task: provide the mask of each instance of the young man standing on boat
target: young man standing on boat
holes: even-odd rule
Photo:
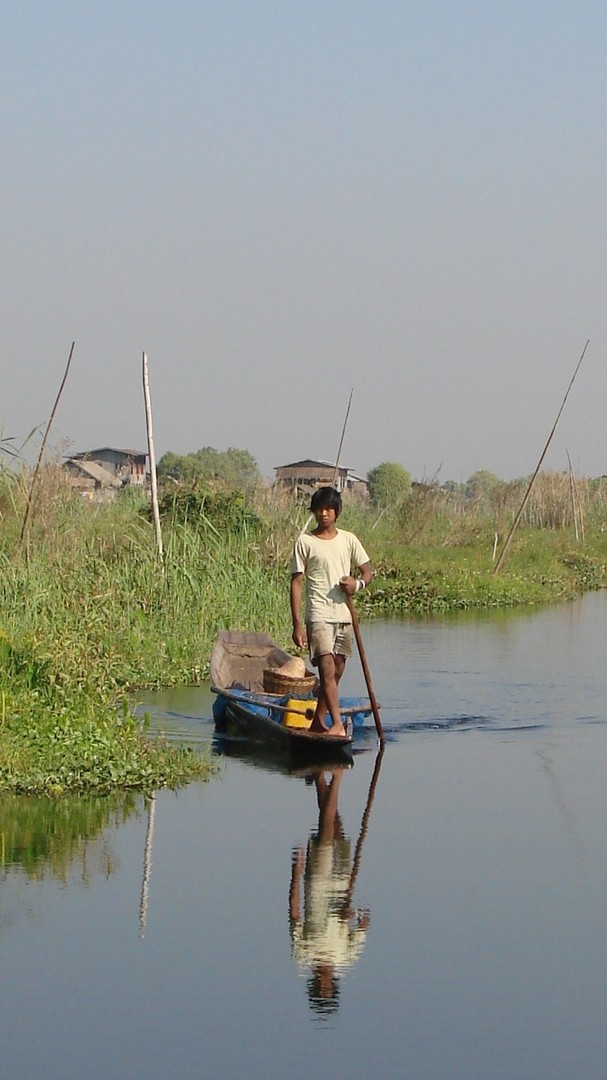
[[[336,521],[341,511],[341,495],[333,487],[322,487],[313,494],[310,507],[318,526],[310,533],[302,533],[296,542],[292,556],[290,593],[294,643],[301,649],[308,645],[312,663],[318,667],[320,686],[318,701],[310,730],[342,736],[346,734],[339,708],[339,683],[344,671],[347,658],[352,655],[353,632],[351,615],[346,599],[372,580],[371,562],[361,543],[353,533],[336,529]],[[306,584],[305,626],[301,619],[302,595],[304,579]],[[351,576],[353,566],[359,567],[360,577]],[[332,722],[330,729],[325,722],[328,712]]]

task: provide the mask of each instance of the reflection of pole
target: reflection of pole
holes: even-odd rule
[[[556,806],[561,815],[565,828],[565,832],[573,842],[574,849],[574,861],[577,870],[581,873],[585,869],[586,855],[585,843],[576,822],[575,815],[571,808],[567,803],[564,789],[560,778],[549,755],[544,751],[537,751],[536,755],[540,762],[541,769],[547,776],[553,792]]]
[[[356,846],[350,878],[342,910],[344,916],[349,911],[359,870],[363,845],[367,832],[370,815],[381,767],[384,750],[383,742],[378,752],[370,784],[364,813]]]
[[[153,792],[150,796],[148,806],[148,818],[144,854],[143,873],[139,912],[140,939],[145,936],[148,903],[149,883],[151,874],[155,808],[155,795]]]

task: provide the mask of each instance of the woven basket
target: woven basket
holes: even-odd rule
[[[304,677],[294,677],[286,675],[277,669],[270,668],[263,671],[263,685],[265,693],[270,693],[282,695],[287,694],[303,695],[308,694],[314,690],[317,680],[315,673],[309,673]]]

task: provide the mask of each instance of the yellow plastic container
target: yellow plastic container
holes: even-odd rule
[[[315,710],[315,702],[310,700],[292,699],[287,699],[286,706],[287,711],[284,714],[283,724],[288,727],[294,728],[309,729]]]

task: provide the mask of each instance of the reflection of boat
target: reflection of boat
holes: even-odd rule
[[[340,698],[340,707],[348,733],[346,737],[308,731],[307,727],[316,705],[312,692],[295,699],[293,691],[286,694],[268,694],[263,690],[263,674],[265,669],[283,665],[290,656],[278,647],[267,634],[223,630],[219,632],[211,658],[211,688],[217,696],[213,708],[213,715],[218,730],[234,730],[245,737],[300,756],[327,758],[346,751],[353,741],[353,733],[371,713],[371,703],[365,698]]]
[[[259,770],[302,778],[313,776],[320,767],[353,767],[354,759],[349,750],[345,751],[343,746],[339,746],[334,754],[327,754],[319,765],[318,760],[302,758],[296,755],[282,754],[276,752],[276,747],[270,742],[253,741],[249,738],[218,733],[214,737],[212,745],[213,753],[219,756],[235,759],[243,764]]]

